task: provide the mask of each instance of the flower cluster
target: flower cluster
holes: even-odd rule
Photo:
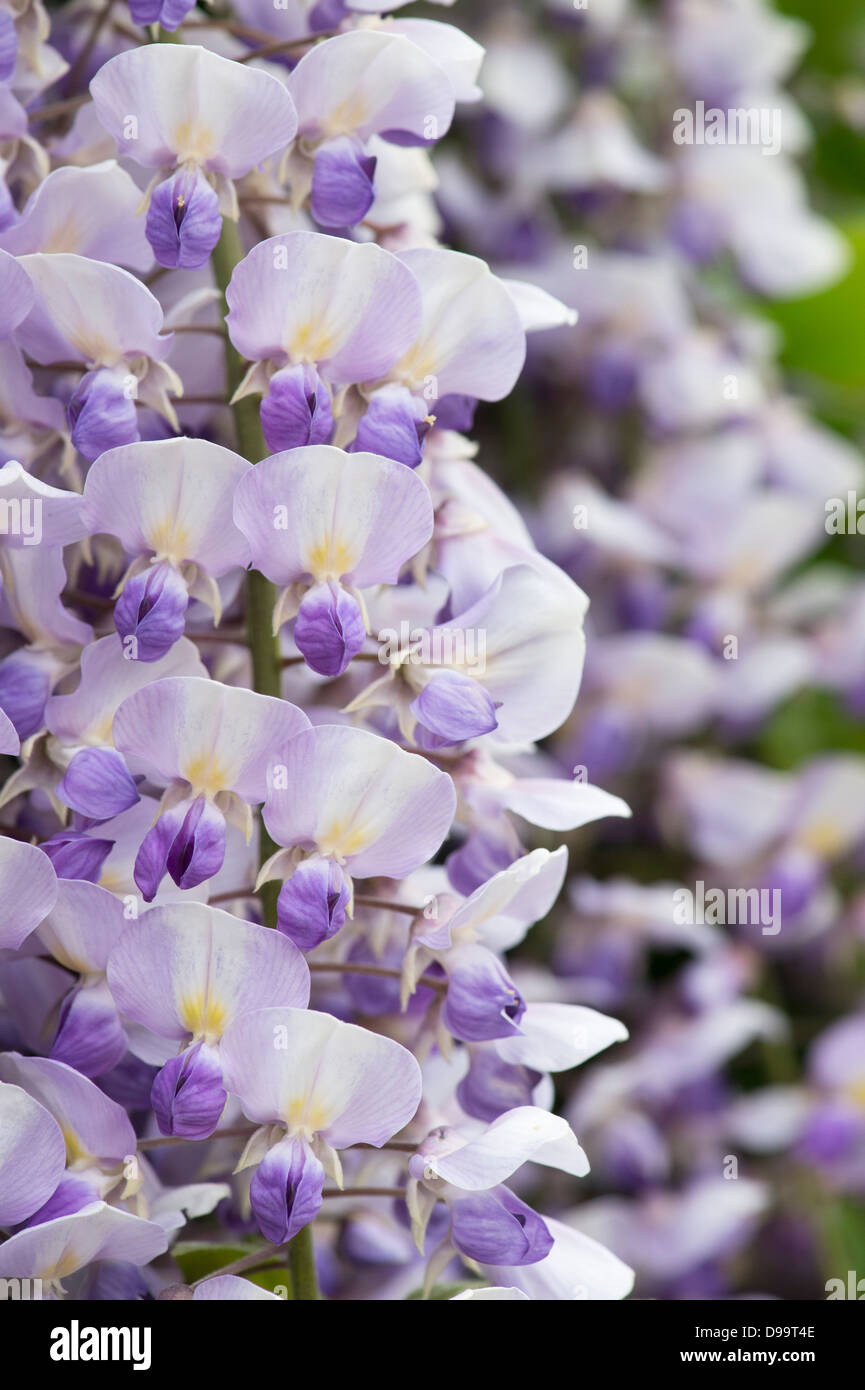
[[[559,898],[568,865],[563,835],[630,810],[620,797],[560,770],[537,745],[569,721],[583,674],[586,593],[533,539],[517,508],[475,461],[474,409],[510,394],[525,363],[527,333],[574,326],[572,285],[562,297],[445,244],[430,149],[478,103],[482,46],[449,22],[401,17],[399,4],[238,1],[229,20],[215,20],[183,0],[77,3],[49,18],[40,0],[4,12],[0,336],[4,373],[0,481],[0,734],[5,762],[0,849],[0,1277],[41,1281],[43,1297],[269,1298],[268,1279],[293,1297],[395,1298],[465,1285],[460,1297],[622,1299],[632,1289],[632,1269],[566,1214],[589,1161],[568,1120],[555,1112],[555,1078],[628,1036],[621,1022],[508,959]],[[563,1174],[550,1194],[538,1173]]]
[[[851,253],[832,224],[811,210],[798,161],[811,138],[805,117],[784,88],[809,41],[806,29],[760,0],[671,0],[665,5],[548,2],[540,19],[513,5],[484,11],[475,31],[485,44],[484,103],[466,114],[466,152],[441,155],[439,200],[451,232],[507,279],[529,281],[580,310],[576,331],[555,323],[550,301],[534,297],[533,322],[553,328],[532,343],[520,410],[483,421],[482,449],[532,492],[523,510],[536,544],[591,595],[586,668],[578,705],[551,742],[560,770],[620,792],[635,814],[592,831],[592,855],[571,878],[550,939],[559,999],[611,1010],[628,1024],[632,1039],[571,1090],[563,1108],[591,1155],[590,1197],[567,1217],[635,1267],[637,1294],[656,1298],[819,1297],[848,1271],[838,1233],[856,1241],[844,1201],[865,1190],[861,871],[865,834],[865,762],[857,720],[864,706],[863,582],[835,535],[858,535],[865,464],[851,441],[816,420],[782,373],[771,301],[809,296],[843,276]],[[527,446],[545,463],[534,475],[519,460]]]

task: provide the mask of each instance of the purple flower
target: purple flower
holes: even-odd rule
[[[270,379],[267,394],[261,403],[261,424],[268,447],[273,453],[309,445],[328,444],[332,436],[334,425],[329,389],[312,365],[300,363],[278,369]]]
[[[105,368],[85,374],[66,408],[73,444],[86,459],[93,460],[106,450],[138,440],[139,436],[135,390],[130,389],[131,377],[115,370]]]
[[[165,655],[184,632],[188,598],[186,585],[177,570],[171,564],[159,564],[130,577],[115,605],[114,615],[116,628],[129,650],[128,639],[134,638],[136,659],[151,663]]]
[[[309,667],[319,674],[332,678],[341,675],[364,645],[366,634],[363,616],[358,602],[338,584],[331,580],[308,589],[301,601],[294,627],[294,641]]]
[[[310,207],[313,216],[320,226],[330,229],[349,228],[362,221],[372,204],[374,198],[373,181],[377,161],[375,157],[366,155],[360,142],[347,136],[340,136],[321,144],[316,152],[312,179]]]
[[[156,186],[152,193],[147,215],[146,230],[148,240],[159,264],[171,268],[195,269],[205,265],[220,236],[222,224],[218,196],[198,167],[184,167]]]
[[[284,1138],[268,1150],[255,1172],[250,1185],[250,1203],[260,1230],[266,1239],[277,1245],[285,1243],[314,1218],[320,1208],[325,1175],[324,1168],[307,1143],[299,1139]]]
[[[331,860],[314,855],[301,861],[291,878],[283,884],[278,897],[277,928],[303,950],[310,950],[336,934],[345,923],[346,907],[350,900],[350,889],[338,864]]]

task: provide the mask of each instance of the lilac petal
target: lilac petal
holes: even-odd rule
[[[429,419],[420,417],[411,395],[405,388],[385,389],[373,396],[365,413],[359,422],[355,439],[350,448],[352,452],[367,451],[395,460],[414,469],[423,459],[423,443],[431,427]]]
[[[59,1217],[18,1233],[0,1246],[0,1276],[64,1278],[99,1259],[117,1259],[141,1265],[148,1263],[166,1250],[168,1242],[165,1231],[160,1225],[99,1201],[70,1215]]]
[[[462,433],[467,433],[472,427],[477,404],[477,397],[455,393],[450,393],[437,399],[435,406],[435,416],[436,424],[439,429],[453,430]]]
[[[247,1279],[232,1275],[212,1276],[197,1285],[192,1296],[194,1301],[282,1301],[279,1296],[253,1283]]]
[[[352,228],[363,219],[374,201],[373,181],[377,159],[365,154],[361,142],[346,136],[339,136],[322,144],[316,152],[312,182],[310,209],[317,223],[327,229]]]
[[[184,633],[188,598],[186,584],[174,566],[169,564],[159,564],[129,578],[115,605],[114,615],[117,632],[124,639],[135,637],[135,658],[145,662],[155,661],[165,655]]]
[[[151,1101],[161,1133],[191,1139],[208,1138],[217,1126],[227,1099],[219,1058],[215,1048],[203,1043],[197,1043],[164,1065],[153,1082]]]
[[[257,1169],[250,1186],[250,1200],[253,1213],[265,1238],[275,1244],[283,1244],[314,1219],[321,1206],[325,1173],[323,1167],[304,1140],[285,1138],[270,1149]]]
[[[310,950],[336,934],[345,922],[345,909],[350,897],[350,891],[340,867],[332,860],[314,856],[301,861],[290,880],[283,884],[278,899],[278,929],[303,950]]]
[[[291,73],[288,85],[298,111],[300,135],[320,129],[349,129],[363,141],[376,132],[397,143],[428,144],[444,135],[451,124],[455,102],[454,88],[443,67],[419,46],[400,35],[377,30],[357,29],[310,48]]]
[[[20,739],[25,740],[43,727],[45,704],[51,690],[51,681],[47,669],[25,652],[15,652],[0,663],[0,707],[13,724]]]
[[[105,982],[99,984],[78,987],[72,990],[63,1002],[56,1035],[50,1053],[52,1059],[65,1063],[86,1076],[93,1077],[98,1076],[116,1066],[128,1052],[128,1041],[119,1020],[116,1006]]]
[[[134,881],[146,902],[151,903],[167,870],[168,856],[185,817],[186,803],[163,813],[145,836],[136,856],[133,873]]]
[[[513,1108],[530,1105],[534,1091],[541,1079],[541,1074],[526,1067],[508,1064],[499,1056],[494,1047],[478,1046],[470,1050],[470,1070],[457,1087],[457,1098],[462,1109],[475,1118],[490,1122]]]
[[[306,362],[279,369],[270,379],[268,393],[261,403],[261,422],[267,446],[273,453],[305,446],[327,444],[331,438],[334,425],[330,394],[314,366]]]
[[[52,865],[40,849],[4,836],[0,841],[0,949],[17,949],[54,907],[58,894],[57,876]]]
[[[3,11],[0,15],[0,82],[5,83],[11,78],[15,68],[18,54],[18,41],[13,16],[7,11]]]
[[[33,288],[26,273],[13,256],[4,251],[0,255],[0,338],[6,338],[19,326],[29,313],[34,303],[35,298]],[[0,62],[2,62],[3,33],[0,29]],[[9,19],[8,12],[3,11],[3,19]]]
[[[81,1177],[71,1174],[64,1174],[52,1195],[42,1206],[29,1217],[25,1224],[28,1229],[59,1217],[70,1215],[99,1199],[99,1195],[92,1183]]]
[[[225,821],[221,813],[203,794],[191,802],[186,802],[162,814],[145,837],[135,861],[134,878],[146,901],[152,902],[164,874],[168,872],[179,888],[195,887],[218,872],[224,860],[225,846]]]
[[[129,0],[130,13],[134,23],[144,26],[158,24],[168,32],[174,32],[195,4],[195,0]]]
[[[215,1043],[233,1018],[247,1012],[284,1003],[303,1009],[309,1001],[310,970],[296,947],[279,933],[201,903],[181,902],[155,908],[125,929],[107,961],[107,976],[114,999],[124,1014],[160,1038],[185,1044],[203,1039]]]
[[[301,602],[294,627],[294,641],[309,667],[320,675],[334,677],[341,675],[364,644],[366,632],[360,608],[356,600],[337,583],[332,580],[309,589]]]
[[[79,880],[98,883],[103,866],[114,845],[113,841],[94,837],[82,831],[69,830],[59,832],[41,844],[40,849],[51,860],[58,879]]]
[[[410,710],[419,723],[435,736],[450,744],[482,736],[498,727],[495,711],[496,705],[489,693],[475,679],[456,671],[443,671],[435,675],[411,704]]]
[[[249,565],[248,544],[233,523],[233,494],[239,480],[253,465],[232,451],[205,439],[176,438],[143,441],[105,453],[88,472],[84,488],[85,516],[90,531],[115,535],[129,554],[137,557],[158,553],[177,567],[185,560],[193,561],[212,578],[219,578],[237,566]],[[191,669],[176,674],[196,674]]]
[[[226,827],[223,814],[203,795],[196,798],[187,811],[182,824],[170,848],[167,859],[167,870],[179,888],[195,887],[218,872],[224,860]]]
[[[342,857],[346,870],[356,877],[403,877],[434,856],[449,829],[455,810],[455,790],[450,778],[423,759],[366,730],[340,725],[321,725],[298,734],[282,747],[281,762],[285,770],[285,790],[272,786],[265,802],[264,820],[277,844],[314,846]]]
[[[191,796],[206,793],[215,797],[221,790],[229,790],[250,803],[264,800],[269,774],[283,748],[299,731],[309,729],[309,721],[302,711],[288,701],[210,679],[184,676],[153,680],[124,699],[113,718],[114,745],[127,756],[140,760],[149,773],[165,783],[181,778],[191,783]],[[128,667],[141,666],[134,662],[121,662]]]
[[[360,589],[382,583],[397,584],[402,567],[429,542],[433,529],[433,511],[429,490],[421,478],[398,463],[373,454],[344,451],[333,446],[319,445],[280,453],[249,469],[237,486],[233,505],[236,524],[248,539],[255,566],[277,584],[287,586],[301,581],[321,583],[330,578],[346,581]]]
[[[21,741],[13,723],[0,706],[0,754],[17,756],[21,749]]]
[[[101,1078],[99,1086],[63,1063],[43,1057],[26,1057],[16,1053],[2,1053],[0,1057],[0,1079],[23,1088],[55,1117],[69,1144],[77,1153],[97,1156],[101,1161],[110,1160],[118,1162],[135,1150],[135,1133],[124,1108],[104,1093],[105,1078]]]
[[[405,1048],[389,1038],[316,1011],[286,1007],[256,1009],[234,1019],[224,1034],[220,1046],[226,1088],[238,1096],[248,1117],[259,1124],[284,1120],[289,1113],[298,1127],[320,1133],[334,1149],[364,1143],[379,1147],[404,1127],[414,1116],[421,1096],[421,1074],[415,1057]]]
[[[56,790],[61,801],[79,814],[94,820],[106,820],[128,809],[140,800],[138,790],[127,768],[123,756],[114,749],[104,748],[80,749],[73,758]]]
[[[180,169],[153,190],[147,216],[146,229],[147,238],[159,264],[171,268],[196,269],[205,265],[220,236],[222,223],[218,195],[198,167]]]
[[[66,1147],[60,1127],[49,1111],[17,1085],[1,1084],[0,1089],[0,1225],[7,1226],[18,1224],[47,1201],[63,1174],[66,1161]]]
[[[282,81],[267,72],[243,65],[194,44],[153,44],[125,51],[104,62],[89,86],[97,118],[117,142],[120,151],[148,167],[161,170],[200,154],[200,163],[229,179],[239,179],[268,157],[290,146],[298,127],[294,105]],[[177,13],[176,0],[169,0],[164,11],[170,23]],[[131,113],[138,119],[134,139],[130,141],[128,119]]]
[[[511,1036],[516,1030],[526,1006],[502,964],[491,950],[479,945],[459,946],[448,952],[443,962],[448,976],[448,991],[441,1019],[453,1036],[464,1041],[481,1041]]]
[[[316,362],[330,382],[345,384],[379,379],[415,340],[420,326],[420,296],[414,274],[396,257],[374,243],[355,243],[319,233],[296,231],[259,242],[236,267],[226,294],[230,311],[226,320],[234,347],[250,362],[271,357],[285,361],[284,353]]]
[[[9,460],[0,469],[0,495],[8,504],[8,511],[20,517],[21,525],[15,528],[5,526],[4,547],[31,547],[35,545],[60,547],[87,534],[86,520],[83,513],[84,504],[81,494],[53,487],[27,471],[16,460]],[[18,408],[25,404],[19,399],[23,384],[15,379],[11,384]],[[3,363],[4,372],[14,374],[14,359]],[[62,428],[62,410],[51,423],[53,428]],[[29,412],[32,406],[27,406],[29,420],[34,418]],[[33,398],[44,402],[45,398]]]
[[[553,1238],[541,1217],[503,1186],[493,1190],[457,1200],[451,1204],[452,1240],[458,1250],[471,1259],[497,1265],[518,1266],[536,1263],[548,1255],[553,1245]]]
[[[71,432],[72,443],[85,458],[92,462],[107,449],[130,443],[139,438],[138,423],[135,398],[129,390],[127,377],[119,371],[103,368],[85,373],[67,407],[67,417]]]
[[[148,26],[159,22],[164,0],[129,0],[130,15],[135,23],[142,26]]]

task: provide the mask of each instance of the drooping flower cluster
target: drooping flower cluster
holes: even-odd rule
[[[555,1113],[553,1080],[628,1035],[606,1012],[521,983],[507,957],[556,904],[567,868],[563,834],[630,811],[621,798],[559,771],[536,746],[570,718],[583,672],[586,593],[535,545],[516,508],[478,464],[468,433],[477,404],[504,399],[524,367],[527,332],[574,323],[566,303],[444,242],[429,151],[479,95],[480,45],[451,23],[390,16],[369,3],[236,5],[231,23],[209,22],[185,3],[131,1],[124,23],[88,2],[54,21],[36,0],[13,11],[3,83],[8,115],[0,241],[3,408],[0,479],[0,731],[5,761],[0,849],[0,1276],[39,1281],[46,1297],[268,1297],[259,1284],[220,1274],[227,1235],[251,1272],[277,1248],[288,1264],[278,1283],[296,1296],[395,1297],[455,1281],[468,1296],[620,1299],[632,1288],[631,1268],[596,1241],[528,1202],[528,1163],[583,1179],[590,1163],[568,1120]],[[214,1250],[209,1279],[190,1280],[175,1238],[182,1229]]]
[[[577,330],[560,327],[533,340],[521,389],[525,413],[483,419],[483,453],[528,487],[531,536],[591,596],[586,667],[578,704],[554,739],[558,765],[622,794],[634,818],[597,826],[591,854],[569,881],[552,951],[559,997],[607,1009],[627,1022],[632,1040],[573,1086],[564,1108],[592,1159],[591,1194],[568,1218],[635,1266],[638,1296],[718,1299],[749,1293],[821,1299],[844,1270],[845,1200],[865,1189],[861,973],[865,766],[862,756],[862,580],[855,568],[855,538],[865,471],[858,448],[814,418],[783,376],[771,300],[807,297],[843,277],[851,253],[831,223],[811,210],[798,161],[810,142],[807,121],[784,88],[809,42],[806,27],[775,12],[769,0],[671,0],[664,5],[546,3],[542,19],[517,6],[480,7],[484,103],[467,113],[468,150],[439,159],[439,198],[450,232],[507,280],[530,281],[580,310]],[[520,464],[525,440],[545,464],[539,477]],[[535,322],[552,322],[537,300]]]

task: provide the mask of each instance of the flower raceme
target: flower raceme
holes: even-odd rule
[[[479,102],[480,45],[450,23],[400,18],[398,0],[291,0],[272,11],[238,0],[226,31],[181,0],[130,0],[130,23],[175,33],[175,43],[132,42],[128,25],[101,25],[79,46],[75,16],[54,17],[56,48],[22,12],[0,32],[0,65],[10,128],[0,196],[0,405],[5,443],[0,479],[0,748],[12,767],[0,793],[8,835],[0,839],[0,1276],[43,1279],[49,1297],[237,1299],[270,1295],[228,1271],[188,1287],[179,1233],[257,1238],[289,1249],[296,1297],[316,1288],[316,1259],[332,1293],[351,1298],[373,1266],[420,1287],[462,1260],[511,1298],[597,1273],[598,1297],[624,1297],[628,1274],[612,1255],[530,1206],[506,1184],[530,1160],[580,1179],[588,1161],[567,1121],[552,1114],[552,1079],[627,1036],[614,1018],[523,980],[522,939],[557,907],[568,850],[520,843],[537,826],[555,834],[628,810],[621,798],[556,777],[536,744],[569,720],[583,673],[586,594],[535,546],[517,509],[473,460],[473,412],[511,392],[527,359],[527,334],[573,324],[575,314],[544,288],[494,273],[483,258],[447,247],[434,201],[433,151],[463,103]],[[339,1240],[315,1216],[335,1194]]]

